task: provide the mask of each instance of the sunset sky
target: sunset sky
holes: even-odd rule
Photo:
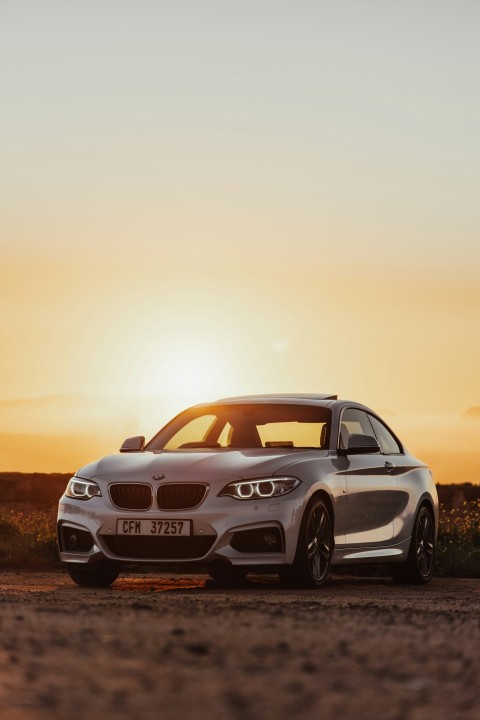
[[[96,455],[115,451],[125,435],[150,434],[185,405],[232,394],[284,391],[334,392],[365,403],[383,414],[413,451],[426,453],[443,481],[480,481],[477,468],[480,457],[480,188],[479,3],[468,0],[297,2],[91,2],[3,0],[0,10],[1,135],[0,250],[0,470],[73,470]],[[458,478],[443,456],[459,451],[466,463]]]

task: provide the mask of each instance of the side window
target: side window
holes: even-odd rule
[[[369,415],[369,419],[372,424],[379,443],[382,454],[401,454],[402,450],[397,441],[386,427],[378,420],[373,416]]]
[[[342,412],[340,424],[338,448],[345,449],[348,447],[348,440],[351,434],[363,434],[373,437],[374,435],[368,416],[364,411],[353,408],[348,408]]]

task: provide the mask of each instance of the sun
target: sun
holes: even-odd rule
[[[145,368],[144,389],[150,394],[168,396],[185,404],[190,404],[209,400],[227,392],[230,385],[230,373],[220,348],[216,347],[216,343],[206,341],[194,336],[173,339],[168,343],[160,347],[148,361]]]
[[[160,401],[162,407],[179,410],[192,404],[211,401],[224,396],[247,394],[258,375],[259,360],[258,351],[252,353],[252,339],[245,330],[247,322],[231,322],[235,311],[226,303],[222,306],[209,304],[205,299],[186,296],[169,316],[157,315],[152,311],[137,315],[128,336],[123,336],[121,348],[117,342],[114,353],[115,361],[110,363],[110,383],[120,385],[122,394]],[[109,341],[108,352],[112,358],[113,348]]]

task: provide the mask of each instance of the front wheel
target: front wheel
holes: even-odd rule
[[[415,520],[407,561],[403,563],[393,564],[389,568],[394,581],[401,584],[423,584],[429,581],[433,573],[435,550],[435,530],[434,521],[431,512],[426,506],[422,506],[418,512]]]
[[[333,538],[332,523],[329,511],[324,501],[316,496],[309,504],[303,516],[300,528],[294,564],[286,567],[280,574],[281,581],[288,587],[305,588],[319,588],[326,582],[333,549]]]
[[[67,570],[72,580],[78,585],[82,587],[94,587],[98,588],[110,586],[118,577],[121,568],[120,564],[115,562],[103,559],[94,564],[72,563],[67,563]]]

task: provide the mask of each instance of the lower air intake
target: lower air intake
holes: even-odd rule
[[[161,537],[135,537],[118,535],[120,536],[102,536],[103,541],[111,553],[120,558],[125,558],[143,560],[168,560],[172,559],[195,560],[207,555],[217,536],[189,537],[177,537],[173,538]]]

